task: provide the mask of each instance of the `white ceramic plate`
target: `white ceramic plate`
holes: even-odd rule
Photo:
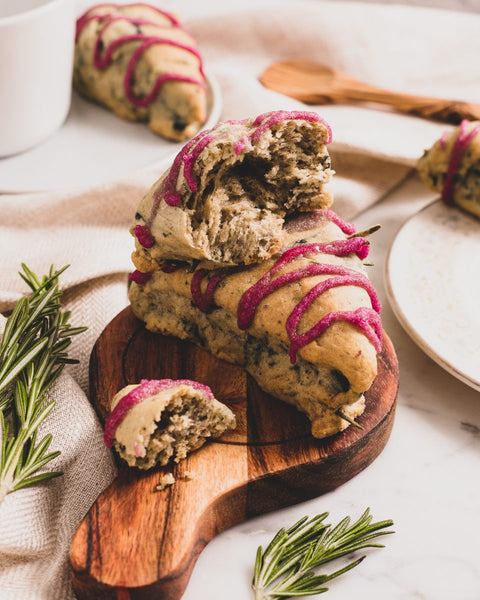
[[[440,199],[428,206],[407,221],[396,236],[387,259],[385,277],[387,294],[394,312],[407,333],[429,356],[450,373],[475,389],[480,390],[480,220],[446,205]]]
[[[71,108],[66,121],[60,129],[42,144],[22,154],[0,159],[0,193],[13,192],[22,192],[89,187],[96,184],[109,182],[146,168],[166,167],[185,142],[177,143],[163,139],[149,130],[146,124],[123,120],[105,108],[88,101],[73,92]],[[222,107],[222,100],[219,85],[211,74],[207,74],[209,117],[203,128],[210,128],[218,122]]]

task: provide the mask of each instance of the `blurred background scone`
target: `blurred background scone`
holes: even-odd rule
[[[136,4],[118,5],[109,3],[96,5],[84,13],[77,21],[73,80],[75,88],[83,95],[108,107],[121,117],[130,120],[148,121],[150,129],[165,138],[177,141],[188,139],[198,131],[207,118],[206,84],[201,58],[194,39],[180,25],[177,17],[155,7],[140,3]]]
[[[467,211],[480,217],[480,122],[463,120],[461,124],[450,132],[445,133],[418,161],[417,168],[420,176],[429,188],[440,193],[445,203],[450,204],[454,203]]]

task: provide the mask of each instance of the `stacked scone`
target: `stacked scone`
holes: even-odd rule
[[[364,393],[371,385],[377,373],[377,355],[381,350],[380,303],[362,264],[368,253],[368,242],[329,208],[333,200],[325,188],[332,175],[327,145],[331,139],[330,127],[315,113],[276,111],[252,119],[222,123],[192,139],[176,157],[170,169],[152,187],[139,206],[131,230],[137,243],[133,258],[136,269],[131,276],[130,299],[134,313],[145,322],[148,329],[195,342],[222,359],[245,367],[263,390],[305,412],[311,421],[313,436],[320,438],[339,432],[351,424],[364,410]]]

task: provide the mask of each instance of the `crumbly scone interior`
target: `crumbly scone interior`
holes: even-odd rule
[[[136,241],[135,265],[143,272],[155,269],[153,261],[198,259],[208,261],[217,266],[251,264],[266,260],[282,246],[284,234],[283,227],[285,217],[293,212],[329,207],[333,199],[324,187],[331,177],[330,159],[325,143],[326,131],[324,125],[300,120],[286,120],[275,124],[264,132],[254,145],[247,142],[238,155],[235,149],[252,130],[244,125],[225,124],[225,130],[216,129],[216,139],[200,152],[194,163],[192,174],[196,182],[196,190],[191,192],[185,178],[183,165],[178,176],[177,192],[182,195],[182,206],[162,206],[150,225],[156,244],[146,250]],[[138,209],[134,225],[143,225],[149,220],[156,198],[163,195],[165,182],[169,176],[168,171],[143,199]]]
[[[176,463],[185,458],[189,453],[203,445],[208,438],[217,438],[227,429],[235,427],[235,420],[230,410],[219,402],[207,397],[199,391],[191,389],[187,391],[181,389],[172,392],[171,397],[162,410],[157,421],[153,421],[150,427],[144,427],[138,433],[147,442],[145,456],[139,457],[130,452],[116,437],[114,441],[115,448],[130,466],[135,466],[141,469],[148,469],[156,465],[166,465],[172,458]],[[142,404],[133,408],[125,420],[129,419],[136,420],[136,410],[142,411]]]

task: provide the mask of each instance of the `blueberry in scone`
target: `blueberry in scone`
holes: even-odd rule
[[[130,120],[147,121],[152,131],[170,140],[183,141],[195,135],[205,121],[207,114],[206,84],[202,60],[195,41],[182,27],[175,16],[158,8],[143,3],[121,4],[108,3],[96,5],[88,10],[77,20],[73,82],[76,89],[83,95],[109,108],[121,117]]]

